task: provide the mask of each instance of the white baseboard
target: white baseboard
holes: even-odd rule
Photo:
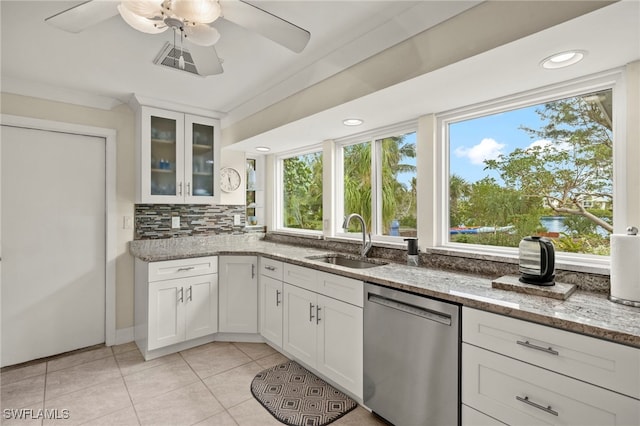
[[[117,329],[116,330],[115,345],[118,345],[131,342],[134,341],[134,327],[127,327],[129,328]]]

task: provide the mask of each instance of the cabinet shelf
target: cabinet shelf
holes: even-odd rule
[[[192,144],[192,146],[194,154],[199,155],[209,152],[213,149],[211,145],[197,144]]]
[[[176,140],[174,139],[175,140],[156,139],[152,138],[151,141],[152,143],[159,144],[170,145],[174,145],[176,144]]]
[[[164,169],[152,168],[151,171],[153,173],[160,173],[171,174],[171,173],[175,174],[175,170],[169,169]]]

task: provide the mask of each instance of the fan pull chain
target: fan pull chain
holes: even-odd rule
[[[180,32],[181,30],[180,36],[180,40],[181,44],[180,48],[179,67],[180,69],[184,70],[185,68],[185,61],[183,55],[183,36],[184,34],[183,27],[180,27]]]

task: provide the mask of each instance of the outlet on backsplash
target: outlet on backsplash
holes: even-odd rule
[[[179,229],[180,227],[180,218],[179,216],[175,216],[173,217],[172,218],[172,229]]]

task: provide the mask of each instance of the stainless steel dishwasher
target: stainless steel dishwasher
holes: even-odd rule
[[[364,293],[364,404],[381,417],[397,426],[436,425],[460,425],[460,306],[445,302],[372,284],[365,282]]]

